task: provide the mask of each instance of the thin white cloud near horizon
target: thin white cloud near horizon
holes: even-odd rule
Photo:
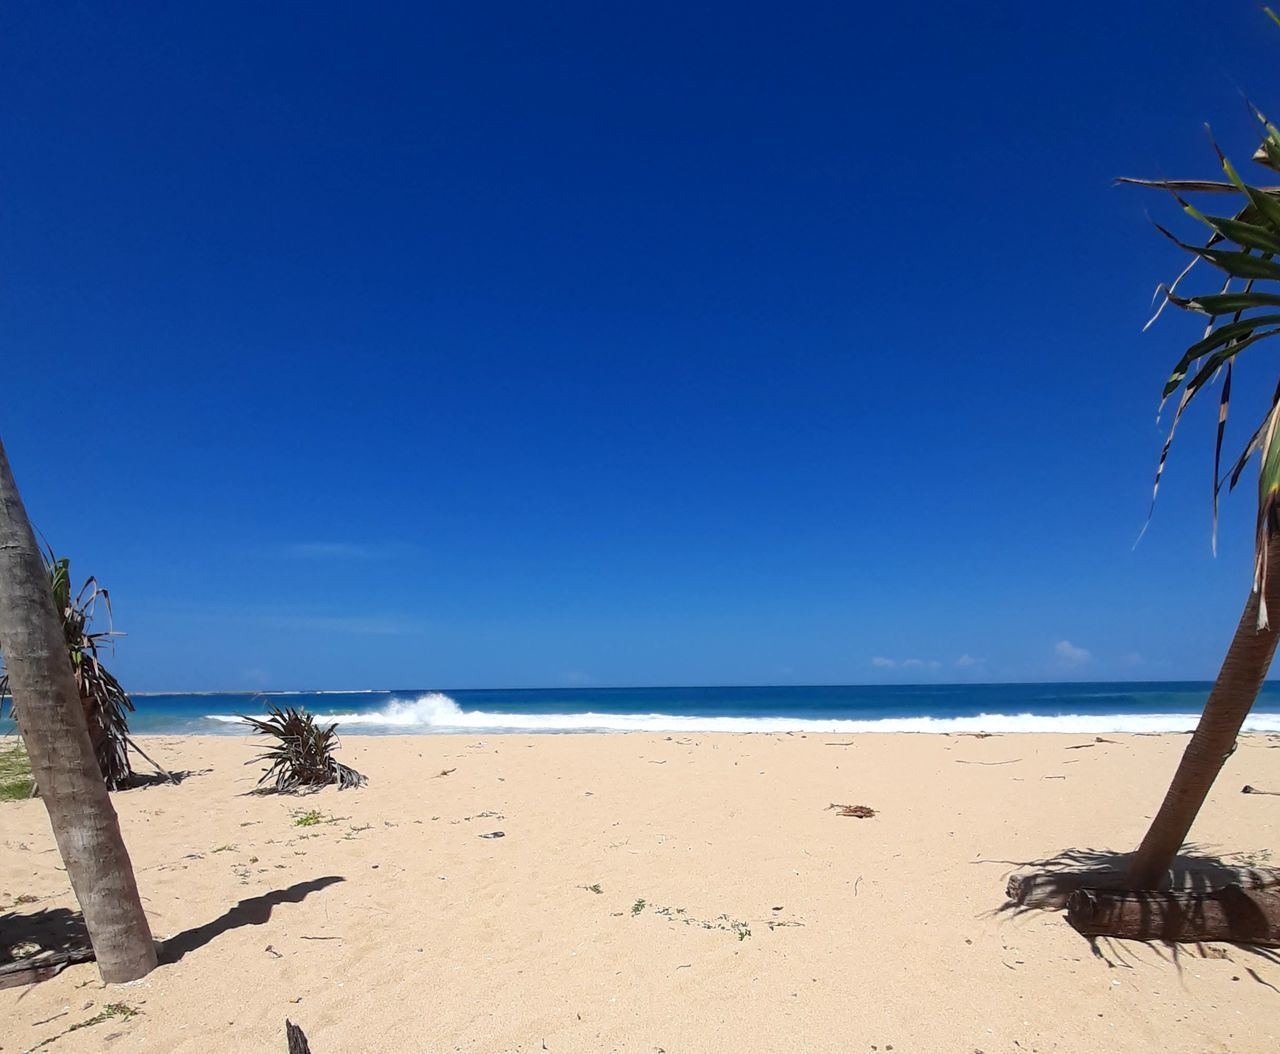
[[[870,665],[877,668],[886,669],[938,669],[942,664],[936,660],[925,660],[917,658],[910,658],[899,660],[882,656],[875,656],[870,659]]]
[[[1054,646],[1054,652],[1059,661],[1071,666],[1079,666],[1090,662],[1093,658],[1091,653],[1088,649],[1074,645],[1068,640],[1064,639],[1057,642]]]
[[[306,560],[320,560],[368,561],[392,558],[405,552],[408,547],[401,543],[380,543],[370,544],[324,541],[290,543],[283,546],[283,555],[289,559]]]

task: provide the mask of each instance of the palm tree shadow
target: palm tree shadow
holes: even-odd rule
[[[118,788],[120,792],[178,785],[193,777],[203,776],[213,772],[212,767],[196,770],[179,770],[145,773],[134,772],[122,787]]]
[[[1085,848],[1064,850],[1045,859],[1028,861],[979,861],[1010,865],[1005,903],[988,913],[988,917],[1010,912],[1016,917],[1030,912],[1063,909],[1070,894],[1080,888],[1125,888],[1127,870],[1133,854]],[[1210,893],[1231,885],[1258,885],[1275,874],[1232,864],[1196,845],[1189,845],[1173,861],[1165,888],[1177,892]],[[1102,937],[1086,937],[1092,955],[1111,968],[1134,969],[1141,961],[1141,950],[1144,946],[1182,974],[1184,957],[1190,956],[1204,958],[1220,957],[1222,952],[1200,942],[1182,943],[1170,940],[1138,942]],[[1231,942],[1236,949],[1275,964],[1280,964],[1278,951],[1261,945]],[[1246,969],[1257,983],[1272,987],[1251,969]],[[1139,899],[1153,894],[1133,893]]]
[[[82,954],[85,959],[92,957],[90,941],[81,913],[61,906],[27,913],[10,912],[0,916],[0,965],[37,958],[54,957],[68,961],[85,961],[67,957]]]
[[[345,881],[342,876],[325,876],[243,900],[217,918],[201,926],[184,931],[161,942],[159,950],[160,963],[167,965],[178,962],[187,954],[204,946],[223,933],[240,927],[262,925],[268,922],[275,906],[285,903],[299,903],[310,894],[331,885]]]
[[[986,860],[979,863],[999,863],[1008,865],[1005,903],[994,910],[993,914],[1011,912],[1017,915],[1039,910],[1059,910],[1065,907],[1067,897],[1078,888],[1125,888],[1128,867],[1134,854],[1087,848],[1069,848],[1044,859],[1027,861]],[[1189,844],[1176,856],[1163,888],[1176,892],[1207,893],[1231,884],[1258,885],[1265,879],[1264,871],[1231,863],[1195,844]]]

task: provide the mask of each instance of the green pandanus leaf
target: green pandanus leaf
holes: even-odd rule
[[[1269,259],[1243,251],[1213,249],[1191,245],[1182,241],[1163,228],[1156,226],[1182,248],[1205,260],[1234,278],[1280,281],[1280,266]]]
[[[1240,354],[1254,344],[1280,334],[1280,290],[1274,285],[1255,290],[1255,283],[1280,283],[1280,186],[1257,187],[1247,183],[1215,143],[1214,148],[1227,181],[1121,179],[1171,194],[1187,215],[1208,227],[1212,233],[1203,245],[1190,244],[1157,224],[1157,229],[1192,257],[1173,284],[1157,288],[1164,295],[1148,327],[1170,302],[1180,309],[1209,316],[1209,326],[1200,339],[1187,348],[1164,385],[1161,404],[1181,388],[1177,408],[1159,456],[1152,493],[1153,506],[1177,427],[1191,402],[1222,371],[1223,377],[1213,455],[1213,536],[1215,547],[1221,488],[1234,489],[1245,467],[1256,452],[1260,455],[1254,586],[1259,593],[1258,627],[1268,625],[1265,601],[1268,544],[1280,529],[1280,384],[1276,388],[1267,413],[1226,475],[1222,475],[1222,454],[1231,404],[1234,369]],[[1280,129],[1252,104],[1249,109],[1261,128],[1260,144],[1252,160],[1280,173]],[[1220,291],[1190,296],[1179,295],[1178,286],[1201,260],[1226,274]],[[1210,215],[1184,199],[1183,194],[1238,193],[1244,205],[1232,215]],[[1269,18],[1280,26],[1280,17],[1270,8],[1264,8]],[[1243,280],[1244,289],[1230,288]]]
[[[1268,628],[1269,622],[1265,599],[1266,577],[1271,571],[1267,565],[1267,547],[1272,535],[1280,526],[1277,520],[1277,514],[1280,509],[1280,430],[1277,426],[1280,421],[1280,405],[1273,407],[1268,417],[1259,482],[1259,497],[1255,557],[1255,579],[1254,586],[1259,595],[1258,629]]]
[[[1280,147],[1269,136],[1259,147],[1253,156],[1252,160],[1274,170],[1280,171]]]
[[[49,568],[51,589],[59,616],[64,618],[70,603],[69,558],[59,558],[52,562]]]
[[[1215,441],[1213,472],[1212,517],[1211,547],[1216,556],[1216,538],[1218,525],[1221,455],[1229,409],[1232,377],[1234,363],[1228,363],[1225,373],[1220,401],[1218,426]]]
[[[1188,215],[1209,227],[1228,241],[1236,243],[1244,249],[1270,254],[1280,254],[1280,225],[1263,225],[1246,221],[1241,218],[1247,214],[1257,213],[1257,209],[1247,208],[1235,217],[1226,217],[1209,215],[1202,212],[1179,195],[1175,194],[1176,199]]]
[[[1197,372],[1187,384],[1187,389],[1193,397],[1212,377],[1220,368],[1235,358],[1241,351],[1255,343],[1280,334],[1280,327],[1259,332],[1255,332],[1249,336],[1235,341],[1206,358]]]
[[[1262,112],[1250,102],[1248,102],[1249,109],[1264,131],[1264,137],[1251,159],[1256,162],[1274,171],[1280,171],[1280,129],[1270,122]]]
[[[1181,248],[1201,259],[1205,260],[1234,278],[1280,280],[1280,266],[1264,256],[1258,256],[1246,251],[1226,250],[1194,245],[1185,242],[1159,224],[1154,224],[1158,230]]]
[[[1173,192],[1192,193],[1236,193],[1238,188],[1230,182],[1188,180],[1154,180],[1131,177],[1117,177],[1116,182],[1122,184],[1140,186]]]
[[[1168,296],[1178,308],[1212,316],[1231,314],[1264,307],[1280,307],[1280,294],[1274,294],[1244,291],[1188,297]]]
[[[1202,357],[1234,341],[1242,347],[1259,326],[1280,325],[1280,314],[1269,314],[1241,319],[1219,327],[1187,349],[1168,379],[1163,390],[1162,399],[1167,399],[1184,381],[1192,365]]]
[[[1221,456],[1229,413],[1234,360],[1227,363],[1220,401],[1218,426],[1215,438],[1212,495],[1212,512],[1211,549],[1216,556],[1216,545],[1219,510]],[[1254,283],[1249,281],[1242,292],[1245,297],[1253,293]],[[1232,323],[1240,323],[1243,311],[1237,310],[1232,319]],[[1276,401],[1274,397],[1271,405],[1274,407]],[[1280,397],[1280,386],[1276,394]]]
[[[1280,227],[1280,201],[1273,192],[1246,184],[1229,160],[1215,145],[1214,149],[1217,153],[1225,174],[1238,191],[1245,195],[1248,201],[1257,212],[1260,220],[1273,227]]]
[[[1226,483],[1229,491],[1234,490],[1245,467],[1250,459],[1262,446],[1271,418],[1271,414],[1280,403],[1280,384],[1277,384],[1267,413],[1253,434],[1234,464],[1228,478],[1224,477],[1218,481],[1219,490]]]
[[[1280,129],[1270,122],[1262,112],[1250,102],[1249,107],[1253,115],[1265,131],[1265,138],[1252,159],[1274,170],[1280,171]]]
[[[1150,524],[1153,514],[1163,473],[1174,438],[1178,424],[1193,395],[1190,391],[1184,391],[1181,397],[1169,431],[1161,450],[1154,479],[1151,500],[1146,521],[1139,536],[1139,541]]]
[[[1179,422],[1195,396],[1222,366],[1231,363],[1239,352],[1255,342],[1280,334],[1280,327],[1251,335],[1235,341],[1208,358],[1199,370],[1183,389],[1169,432],[1162,447],[1154,479],[1152,497],[1147,519],[1148,525],[1154,508],[1162,476]],[[1220,409],[1220,414],[1225,413],[1225,403]],[[1144,524],[1143,533],[1147,530]]]
[[[1271,412],[1264,453],[1260,472],[1259,487],[1259,515],[1260,527],[1264,525],[1263,521],[1272,520],[1274,526],[1275,513],[1280,504],[1280,428],[1277,428],[1277,416],[1280,412],[1280,407],[1275,407]]]

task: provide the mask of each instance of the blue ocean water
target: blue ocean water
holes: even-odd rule
[[[1206,682],[885,686],[743,687],[321,692],[139,695],[130,726],[136,734],[243,734],[246,730],[237,715],[260,715],[269,702],[302,707],[321,718],[337,721],[344,734],[389,734],[624,731],[855,732],[980,732],[1053,731],[1077,733],[1190,731],[1212,687]],[[1280,685],[1267,685],[1245,729],[1280,733]]]

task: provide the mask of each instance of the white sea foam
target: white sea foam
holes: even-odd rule
[[[453,699],[441,693],[430,693],[411,701],[394,701],[378,712],[315,713],[318,720],[337,722],[343,730],[356,731],[360,729],[449,732],[612,732],[645,731],[694,733],[701,732],[792,732],[846,734],[870,732],[963,733],[1059,732],[1076,734],[1188,732],[1194,728],[1197,718],[1188,714],[1132,714],[1080,715],[987,714],[953,718],[899,717],[876,719],[811,719],[780,717],[722,717],[675,715],[659,713],[635,714],[572,713],[520,714],[462,710]],[[1245,723],[1246,732],[1280,732],[1280,714],[1254,714]],[[242,719],[233,715],[206,715],[212,722],[235,723]]]

